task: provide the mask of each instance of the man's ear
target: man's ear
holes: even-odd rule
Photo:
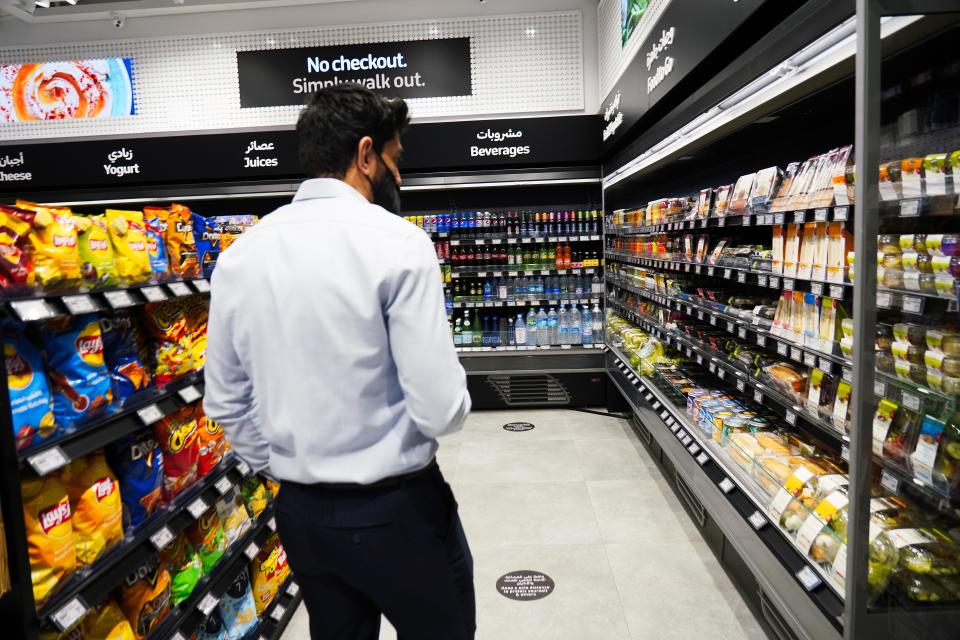
[[[375,176],[377,168],[377,163],[374,157],[376,155],[374,151],[372,138],[369,136],[364,136],[359,141],[357,146],[356,165],[359,172],[371,178]]]

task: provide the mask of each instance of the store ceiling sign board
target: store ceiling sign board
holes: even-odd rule
[[[443,39],[237,52],[241,108],[249,108],[304,105],[311,94],[323,87],[354,82],[386,96],[406,99],[466,96],[472,95],[470,37]]]
[[[693,71],[731,34],[739,28],[766,0],[672,0],[640,48],[637,54],[601,105],[604,124],[601,136],[605,149],[623,138],[622,133],[630,128],[651,108],[662,99],[682,80]]]

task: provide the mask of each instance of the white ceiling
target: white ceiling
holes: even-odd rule
[[[78,0],[75,6],[62,2],[48,8],[38,7],[33,0],[0,0],[0,11],[3,15],[15,17],[31,23],[49,23],[108,19],[114,11],[128,17],[142,17],[238,10],[265,9],[302,5],[356,2],[360,0]]]

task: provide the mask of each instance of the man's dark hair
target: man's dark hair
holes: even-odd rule
[[[381,153],[385,144],[396,135],[402,134],[409,123],[408,107],[403,99],[389,100],[357,84],[342,84],[323,88],[315,94],[300,115],[296,127],[299,139],[299,157],[302,169],[309,177],[326,176],[340,178],[344,176],[355,155],[359,140],[365,136],[372,137],[376,152]]]

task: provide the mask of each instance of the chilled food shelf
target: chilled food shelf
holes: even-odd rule
[[[599,298],[572,298],[562,297],[546,299],[512,300],[454,301],[453,308],[502,308],[525,307],[551,307],[563,304],[570,304],[589,305],[600,304],[602,300]]]
[[[587,353],[593,353],[604,348],[605,344],[576,345],[553,345],[529,346],[467,347],[456,347],[457,353],[476,355],[489,355],[494,356],[508,354],[541,355],[553,355]]]
[[[500,269],[496,270],[461,268],[454,268],[451,273],[451,278],[459,278],[504,277],[571,275],[591,275],[599,273],[601,269],[600,267],[590,267],[586,268],[570,268],[558,269],[554,268],[542,269],[530,269],[514,270]]]
[[[544,242],[549,243],[556,243],[600,241],[603,236],[595,234],[585,234],[567,235],[547,235],[512,237],[494,236],[475,238],[459,238],[455,235],[449,242],[450,246],[504,245],[527,244]]]
[[[689,218],[666,220],[655,224],[635,225],[608,225],[605,229],[605,235],[629,235],[713,228],[761,226],[769,226],[790,223],[844,221],[851,219],[853,211],[851,206],[831,206],[785,212],[735,215],[735,214],[720,216],[714,215],[704,218]]]

